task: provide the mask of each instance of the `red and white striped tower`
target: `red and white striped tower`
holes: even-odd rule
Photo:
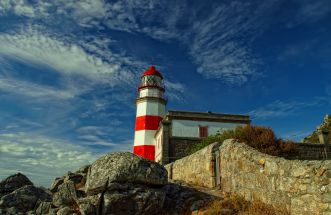
[[[158,128],[160,122],[163,118],[165,114],[166,98],[165,100],[164,94],[165,90],[161,73],[156,70],[154,66],[152,66],[144,72],[141,78],[141,83],[138,89],[138,93],[136,101],[137,108],[136,119],[135,131],[134,146],[133,153],[140,156],[144,157],[150,160],[155,160],[155,150],[154,135]]]

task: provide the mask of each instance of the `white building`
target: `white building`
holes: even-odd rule
[[[204,138],[210,135],[214,135],[218,132],[221,132],[228,129],[233,129],[238,126],[243,126],[249,124],[250,122],[249,116],[228,114],[220,114],[208,112],[171,111],[168,112],[161,122],[158,129],[155,134],[154,139],[156,148],[155,151],[155,161],[160,163],[165,164],[186,156],[187,150],[195,144],[199,142]]]

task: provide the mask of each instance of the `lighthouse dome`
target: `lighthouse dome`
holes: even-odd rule
[[[150,66],[148,70],[147,70],[143,73],[142,77],[150,75],[154,75],[160,77],[162,80],[163,78],[162,74],[158,71],[156,70],[155,66]]]

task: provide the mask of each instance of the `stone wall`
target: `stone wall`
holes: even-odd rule
[[[214,155],[216,150],[217,152],[220,143],[215,143],[210,145],[191,155],[176,161],[165,166],[168,172],[169,179],[180,181],[190,184],[195,185],[206,187],[210,187],[210,188],[215,186],[215,176]]]
[[[169,140],[168,152],[169,154],[169,162],[173,162],[174,161],[182,158],[186,156],[187,156],[187,150],[193,146],[201,141],[201,138],[197,138],[181,137],[170,137]]]
[[[331,146],[329,145],[321,144],[301,143],[297,143],[298,147],[299,155],[293,158],[304,160],[324,160],[331,159]]]
[[[235,193],[242,195],[249,201],[260,200],[263,202],[279,207],[285,207],[294,215],[314,214],[331,215],[331,160],[326,160],[322,161],[292,160],[271,156],[261,153],[244,144],[238,143],[232,140],[226,140],[220,147],[221,189],[226,192]]]

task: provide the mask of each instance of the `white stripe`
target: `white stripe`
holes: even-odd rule
[[[165,113],[165,105],[159,102],[155,101],[142,101],[144,102],[139,102],[137,105],[137,112],[136,116],[144,116],[148,115],[155,116],[159,116],[164,117]]]
[[[146,97],[151,96],[153,97],[160,96],[160,94],[164,93],[162,92],[158,89],[154,88],[146,88],[141,90],[140,89],[139,95],[140,93],[140,97]]]
[[[156,131],[154,130],[141,130],[139,131],[135,131],[134,146],[145,145],[155,145],[154,140],[154,136]]]

